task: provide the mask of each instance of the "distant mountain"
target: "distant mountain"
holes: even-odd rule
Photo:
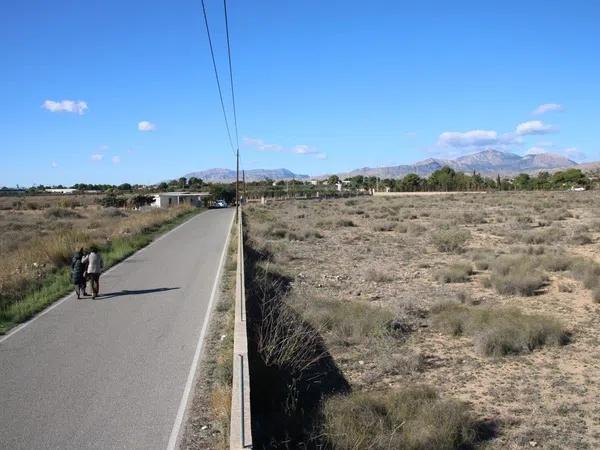
[[[245,171],[245,175],[246,181],[252,182],[255,181],[263,181],[269,179],[277,181],[280,180],[290,180],[294,179],[299,180],[305,180],[309,178],[309,175],[296,174],[287,169],[282,168],[280,169],[254,169]],[[185,175],[186,178],[195,177],[199,178],[206,182],[227,183],[236,181],[236,171],[234,170],[219,168],[216,168],[207,170],[194,172]],[[241,170],[240,172],[240,180],[242,177]]]
[[[486,150],[477,153],[460,157],[456,159],[440,159],[432,158],[417,162],[411,165],[404,165],[374,168],[364,167],[347,173],[339,174],[342,178],[360,175],[367,176],[377,176],[383,178],[399,178],[411,173],[415,173],[421,176],[428,176],[433,172],[443,167],[448,166],[459,172],[471,172],[475,171],[485,176],[494,176],[498,174],[506,176],[521,173],[536,173],[542,170],[551,170],[579,166],[576,162],[557,154],[546,153],[522,156],[512,153],[490,150]]]

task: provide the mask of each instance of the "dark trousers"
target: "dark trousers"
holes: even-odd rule
[[[98,295],[99,289],[99,283],[100,273],[88,273],[88,276],[91,282],[92,292],[94,297]]]

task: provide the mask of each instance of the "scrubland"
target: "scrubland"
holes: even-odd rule
[[[168,224],[193,212],[186,208],[136,210],[121,208],[104,208],[98,205],[94,196],[40,196],[38,197],[0,198],[0,294],[0,332],[5,331],[16,323],[26,319],[65,293],[70,287],[68,267],[74,252],[80,248],[88,248],[94,244],[101,248],[106,266],[110,266],[148,243],[161,226]]]
[[[251,330],[254,373],[269,389],[253,379],[253,403],[257,445],[272,448],[394,449],[457,448],[598,448],[600,444],[600,303],[600,200],[595,192],[506,192],[502,193],[388,197],[279,202],[246,207],[248,299],[254,325]]]

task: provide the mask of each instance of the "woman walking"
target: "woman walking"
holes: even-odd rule
[[[89,277],[91,281],[92,293],[92,299],[94,299],[98,296],[99,290],[99,281],[100,275],[102,271],[103,266],[103,262],[102,258],[98,252],[98,249],[95,245],[90,248],[90,253],[83,258],[83,262],[88,264],[87,268],[87,272]]]
[[[80,250],[75,253],[72,259],[71,265],[71,269],[72,281],[75,287],[75,292],[79,300],[85,291],[85,287],[84,266],[82,262],[82,251]]]

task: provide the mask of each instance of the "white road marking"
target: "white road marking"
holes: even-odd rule
[[[178,442],[180,432],[196,373],[204,341],[204,337],[207,329],[209,320],[219,284],[224,263],[231,235],[235,214],[233,214],[228,233],[222,252],[212,289],[208,307],[197,344],[193,360],[188,375],[183,394],[179,406],[175,422],[172,429],[167,447],[167,450],[175,450]]]

